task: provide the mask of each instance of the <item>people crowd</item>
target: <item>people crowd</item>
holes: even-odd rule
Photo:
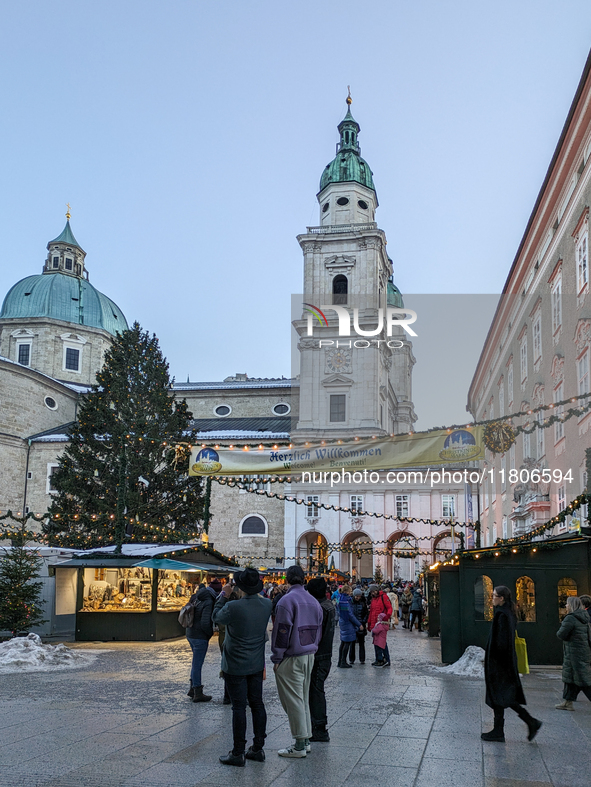
[[[209,702],[213,696],[204,693],[202,668],[210,640],[217,626],[221,653],[221,672],[224,682],[224,704],[232,704],[233,749],[218,759],[224,764],[244,767],[246,760],[265,761],[266,715],[262,686],[266,678],[265,645],[269,639],[268,626],[272,619],[271,655],[278,697],[289,721],[293,742],[276,752],[283,758],[306,758],[313,742],[330,742],[325,685],[331,671],[334,633],[339,628],[338,668],[351,669],[357,661],[365,666],[367,633],[371,634],[375,655],[373,667],[391,667],[387,633],[401,621],[403,629],[422,631],[427,604],[419,583],[405,582],[380,584],[369,582],[330,584],[321,575],[307,580],[300,565],[287,568],[284,584],[262,582],[256,569],[246,567],[223,586],[218,578],[200,586],[188,602],[193,610],[185,631],[192,653],[189,695],[193,702]],[[506,708],[512,709],[527,726],[527,739],[532,742],[543,724],[526,710],[515,645],[518,616],[508,587],[496,586],[492,594],[493,616],[484,658],[486,702],[494,712],[493,729],[480,735],[485,742],[505,743],[504,718]],[[591,596],[567,597],[565,614],[556,636],[563,642],[563,701],[555,706],[556,710],[574,711],[574,703],[581,691],[591,701]],[[247,706],[252,713],[253,743],[246,749]]]
[[[265,645],[269,639],[268,626],[271,619],[271,657],[278,696],[289,722],[294,742],[277,751],[280,757],[305,758],[310,751],[312,742],[330,742],[324,686],[332,666],[333,639],[338,626],[340,643],[337,668],[351,669],[358,659],[360,666],[366,663],[365,640],[370,633],[375,650],[374,667],[391,667],[387,638],[388,631],[399,623],[399,609],[404,616],[404,595],[410,595],[410,606],[420,632],[424,600],[419,588],[412,583],[386,583],[328,584],[324,577],[313,577],[307,582],[302,568],[298,565],[287,568],[284,583],[263,583],[256,569],[245,568],[223,585],[217,577],[199,587],[189,600],[191,615],[185,632],[193,654],[188,696],[195,702],[209,702],[213,696],[205,693],[202,681],[202,667],[214,629],[218,629],[221,654],[221,676],[224,682],[223,704],[232,704],[233,747],[227,755],[220,756],[220,763],[241,767],[249,760],[265,761],[266,712],[263,700],[263,684],[266,678]],[[247,706],[252,714],[253,742],[247,749]]]

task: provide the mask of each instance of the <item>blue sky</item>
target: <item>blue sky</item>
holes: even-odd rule
[[[41,271],[47,241],[62,231],[66,201],[72,204],[72,229],[85,250],[92,283],[118,303],[128,318],[157,334],[177,380],[220,379],[239,371],[255,376],[290,376],[290,294],[302,290],[302,256],[294,236],[318,222],[316,195],[321,171],[334,155],[338,123],[344,114],[347,85],[351,85],[354,116],[360,124],[362,153],[372,168],[380,203],[377,219],[387,235],[397,283],[403,293],[495,293],[501,290],[557,141],[591,45],[589,6],[584,0],[501,0],[495,3],[430,0],[355,2],[167,2],[125,0],[91,3],[33,2],[4,4],[0,29],[2,124],[0,213],[4,238],[4,262],[0,270],[0,294],[23,276]]]

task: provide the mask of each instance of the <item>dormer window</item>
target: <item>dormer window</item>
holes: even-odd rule
[[[30,366],[30,357],[31,345],[28,341],[27,343],[17,343],[18,357],[18,364],[25,366]]]
[[[54,256],[52,260],[52,265],[53,269],[55,269],[59,268],[59,258],[58,256]]]
[[[73,259],[71,258],[66,258],[65,261],[65,269],[69,271],[73,271]]]
[[[340,274],[333,279],[333,304],[347,304],[348,286],[348,280],[344,275]]]
[[[80,372],[80,351],[81,350],[67,347],[65,350],[65,369],[71,371]]]

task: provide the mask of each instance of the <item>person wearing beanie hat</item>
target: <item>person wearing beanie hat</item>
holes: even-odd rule
[[[219,578],[215,577],[209,581],[209,587],[215,592],[216,596],[221,592],[223,587],[222,583]]]
[[[339,624],[341,644],[339,650],[339,660],[337,666],[340,668],[351,668],[351,665],[346,660],[350,650],[351,644],[355,643],[357,637],[357,633],[362,629],[362,623],[354,616],[351,594],[351,586],[347,584],[343,586],[339,602]]]
[[[318,649],[314,657],[309,693],[309,703],[312,728],[312,733],[310,740],[314,742],[329,742],[330,738],[327,729],[327,709],[324,684],[331,668],[331,661],[335,624],[335,608],[331,600],[327,598],[327,587],[326,580],[320,577],[310,579],[307,585],[307,590],[320,604],[323,614],[322,633]]]
[[[353,613],[361,624],[361,629],[357,631],[356,640],[350,643],[349,658],[349,663],[354,665],[356,654],[356,643],[359,647],[359,661],[360,665],[364,665],[366,660],[365,639],[367,632],[368,606],[365,597],[361,588],[356,588],[353,592],[353,598],[352,602],[353,608]]]
[[[372,630],[372,635],[375,652],[375,661],[374,666],[389,666],[389,658],[386,657],[387,639],[388,625],[386,613],[379,613],[377,621]]]
[[[214,606],[213,620],[216,624],[225,626],[226,630],[222,660],[222,668],[225,682],[232,705],[233,748],[228,754],[219,758],[221,764],[243,767],[246,759],[263,762],[265,758],[264,747],[267,717],[263,699],[263,686],[265,662],[265,643],[267,639],[267,627],[271,612],[272,602],[260,594],[263,584],[256,569],[248,567],[234,574],[235,589],[231,582],[224,586]],[[253,744],[246,752],[246,711],[247,703],[251,708],[254,735]],[[236,601],[228,601],[234,591],[239,596]]]

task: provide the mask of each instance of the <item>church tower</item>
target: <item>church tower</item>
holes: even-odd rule
[[[299,335],[300,371],[300,407],[295,440],[347,437],[369,437],[410,431],[416,418],[412,401],[411,377],[414,360],[409,334],[397,324],[387,333],[387,307],[403,308],[402,296],[394,284],[392,262],[387,253],[386,237],[375,221],[378,200],[371,169],[361,155],[358,138],[360,127],[351,114],[351,99],[348,95],[346,115],[338,127],[340,137],[335,158],[324,168],[317,197],[319,208],[319,226],[309,227],[298,239],[304,255],[304,276],[303,315],[293,323]],[[350,320],[350,334],[343,335],[344,317]]]

